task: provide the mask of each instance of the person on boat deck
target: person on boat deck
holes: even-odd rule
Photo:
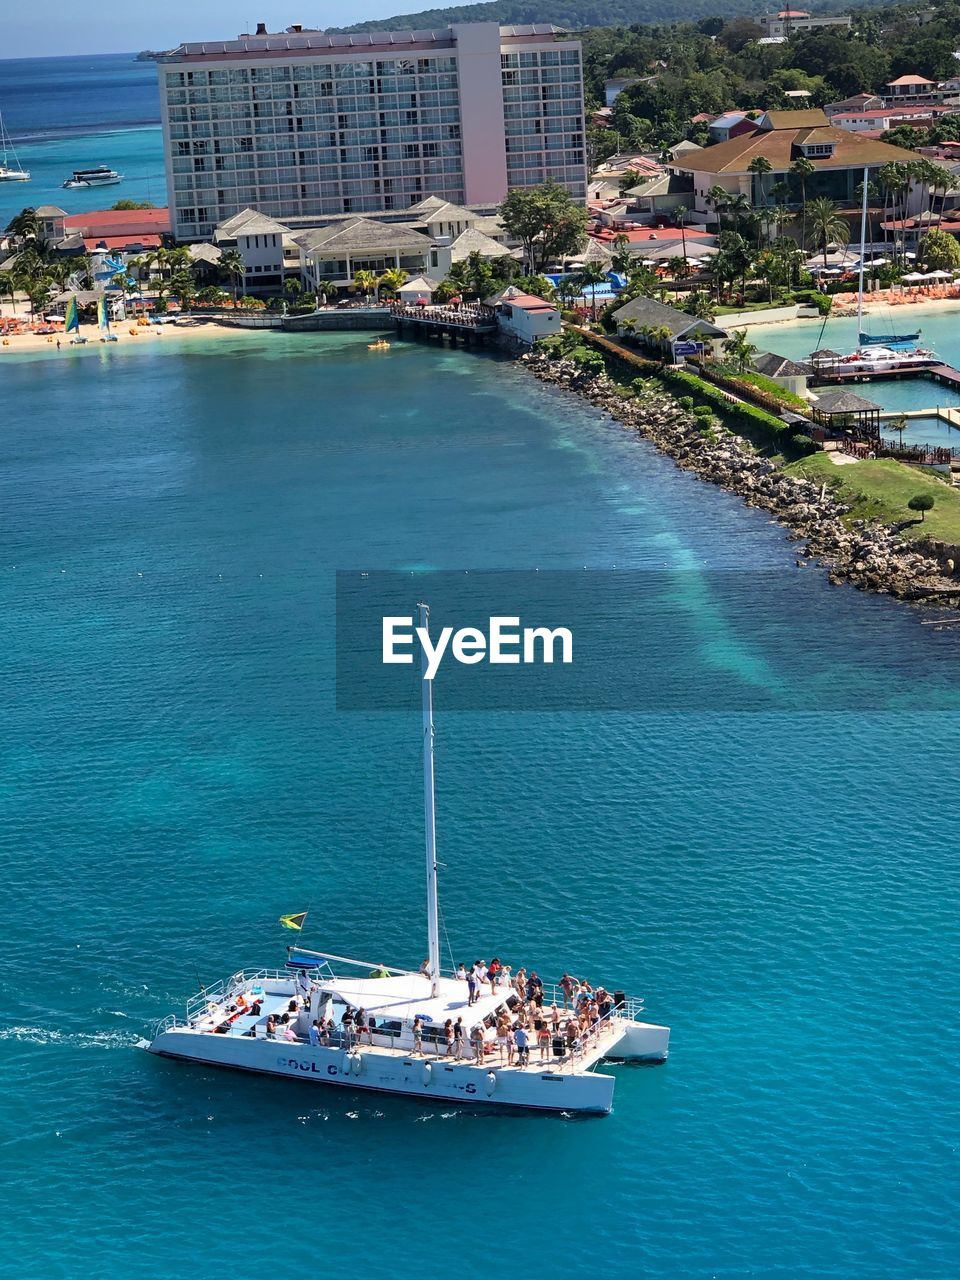
[[[543,984],[534,970],[527,980],[526,987],[527,999],[535,1004],[538,1008],[542,1007],[543,999]]]
[[[295,1042],[299,1039],[296,1034],[295,1028],[292,1022],[287,1022],[283,1028],[283,1039],[290,1042]]]
[[[468,1007],[476,1003],[478,991],[477,970],[477,962],[475,962],[467,978],[468,990]]]
[[[385,978],[389,977],[389,973],[385,966],[381,965],[371,971],[369,976],[372,978]]]
[[[265,1033],[267,1038],[276,1038],[277,1024],[275,1017],[271,1014],[267,1019]]]
[[[491,994],[492,996],[495,992],[499,973],[501,968],[500,958],[493,956],[487,969],[486,977],[490,984]]]
[[[445,1056],[449,1057],[453,1055],[454,1041],[454,1036],[452,1019],[447,1018],[444,1023]]]
[[[320,1025],[319,1021],[315,1019],[312,1024],[309,1030],[309,1042],[312,1047],[318,1047],[320,1043]]]
[[[305,969],[300,969],[297,978],[297,992],[304,1001],[308,1002],[311,994],[312,986],[309,976]]]
[[[423,1020],[419,1015],[414,1018],[413,1027],[414,1055],[422,1055]]]
[[[563,994],[563,1009],[567,1010],[573,995],[574,981],[565,971],[560,980],[559,985]]]
[[[471,1031],[471,1040],[473,1047],[474,1055],[477,1061],[482,1062],[484,1057],[485,1046],[484,1035],[484,1027],[483,1023],[479,1023]]]
[[[429,977],[430,975],[430,964],[429,957],[422,962],[419,972],[422,976]]]
[[[453,1033],[454,1055],[458,1061],[462,1058],[464,1034],[464,1029],[462,1021],[462,1017],[458,1017],[453,1027]]]
[[[461,962],[457,968],[455,976],[457,980],[463,981],[467,981],[467,972],[463,963]]]
[[[358,1042],[362,1042],[364,1034],[368,1032],[368,1023],[366,1013],[361,1007],[355,1014],[355,1025],[357,1034]]]
[[[518,1066],[522,1067],[527,1065],[529,1060],[529,1036],[526,1028],[522,1026],[518,1026],[514,1031],[514,1035],[517,1052],[517,1056],[516,1061]]]

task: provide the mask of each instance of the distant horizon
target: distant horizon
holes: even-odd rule
[[[136,13],[119,0],[98,0],[95,15],[70,11],[58,17],[56,27],[50,29],[35,11],[15,13],[4,19],[4,46],[8,51],[0,62],[67,57],[108,56],[172,48],[188,40],[215,40],[236,37],[241,30],[253,31],[261,20],[271,31],[282,31],[296,23],[313,28],[353,24],[364,19],[375,21],[405,10],[404,0],[365,0],[361,14],[353,0],[327,0],[321,17],[313,11],[315,0],[304,6],[301,0],[251,0],[242,18],[232,0],[207,0],[200,14],[193,0],[167,0],[162,12]],[[51,36],[57,40],[59,46],[51,49]],[[409,5],[409,12],[417,12],[417,5]]]

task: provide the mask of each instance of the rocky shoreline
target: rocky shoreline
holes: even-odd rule
[[[585,372],[569,361],[529,352],[519,358],[524,367],[541,380],[577,394],[649,440],[681,468],[742,497],[747,505],[767,510],[798,539],[806,540],[801,554],[826,567],[831,583],[851,583],[858,588],[910,600],[960,595],[960,582],[946,575],[938,561],[903,542],[893,527],[859,520],[848,526],[842,519],[851,510],[835,499],[826,487],[788,475],[756,453],[745,439],[725,431],[715,438],[705,432],[702,421],[686,411],[670,393],[652,389],[642,398],[624,399],[615,384],[605,376]]]

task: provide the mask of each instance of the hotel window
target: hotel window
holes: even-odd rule
[[[239,148],[241,152],[253,152],[253,138],[250,136],[244,136],[239,138]]]
[[[185,156],[190,154],[190,141],[179,141],[177,144],[177,154],[181,156]]]

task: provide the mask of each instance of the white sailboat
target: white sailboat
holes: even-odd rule
[[[8,132],[3,121],[2,113],[0,113],[0,181],[29,181],[31,176],[29,171],[24,170],[17,156]],[[10,162],[11,156],[13,161],[11,166]]]
[[[285,970],[244,970],[204,991],[187,1004],[184,1018],[172,1014],[159,1023],[146,1049],[167,1057],[368,1092],[397,1094],[435,1102],[575,1113],[609,1113],[616,1079],[596,1069],[605,1060],[663,1062],[668,1056],[670,1028],[640,1020],[644,1003],[617,991],[595,1006],[582,994],[580,1008],[590,1010],[581,1028],[572,1010],[561,1014],[562,1030],[546,1039],[531,1028],[527,1061],[497,1043],[497,1033],[521,1018],[523,1001],[510,985],[485,985],[479,998],[469,1003],[467,981],[440,970],[434,799],[434,735],[431,680],[422,679],[422,700],[428,958],[420,972],[291,947]],[[564,991],[544,987],[543,1011],[568,1004]],[[450,1029],[459,1018],[461,1032],[449,1050]],[[429,608],[420,604],[420,626],[428,628]]]

